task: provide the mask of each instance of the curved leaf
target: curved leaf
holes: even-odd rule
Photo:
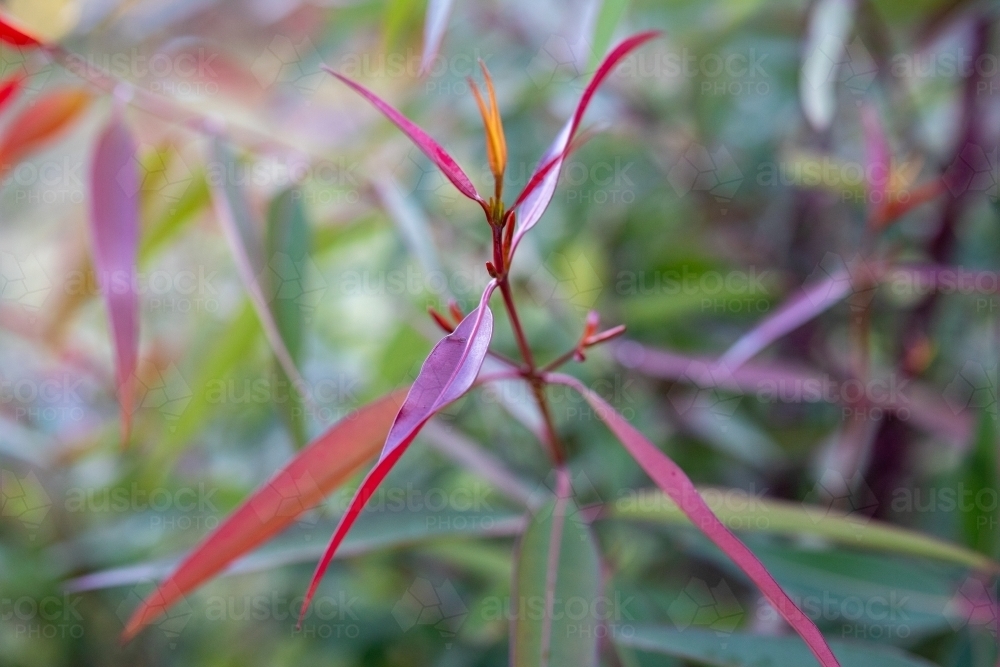
[[[424,32],[424,42],[420,70],[421,76],[425,75],[430,69],[433,62],[439,51],[447,26],[453,3],[453,0],[429,0],[427,4]]]
[[[366,99],[410,138],[413,142],[441,171],[463,195],[478,202],[484,202],[469,178],[450,154],[422,129],[367,88],[329,68],[324,66],[325,70],[357,92]]]
[[[841,513],[833,509],[753,496],[738,489],[699,487],[698,491],[712,512],[726,525],[738,530],[797,535],[810,534],[847,546],[945,561],[987,572],[1000,573],[1000,564],[984,555],[927,535],[872,519],[860,519],[855,515]],[[668,496],[657,493],[647,494],[640,492],[643,500],[634,502],[624,497],[611,508],[611,516],[627,520],[659,522],[669,524],[690,524],[689,518]]]
[[[399,390],[371,403],[336,424],[299,453],[214,530],[184,559],[178,567],[132,615],[122,635],[122,641],[129,641],[144,627],[153,622],[184,595],[219,573],[235,559],[271,538],[289,525],[302,513],[319,503],[328,494],[349,478],[379,450],[405,391]]]
[[[486,356],[493,329],[493,317],[487,303],[495,287],[495,282],[491,282],[484,292],[479,306],[465,317],[455,330],[436,344],[425,361],[390,429],[378,461],[362,482],[337,526],[324,554],[317,566],[304,599],[299,619],[300,623],[334,554],[367,502],[426,422],[437,412],[459,398],[471,388]]]
[[[4,80],[0,85],[0,112],[15,99],[22,89],[23,79],[18,76],[13,76]]]
[[[76,88],[65,88],[52,91],[40,96],[29,106],[21,110],[8,125],[0,142],[0,172],[10,168],[18,163],[27,155],[64,130],[87,106],[91,98],[90,94],[85,90]]]
[[[580,617],[568,614],[564,606],[568,600],[583,600],[588,610],[597,609],[596,601],[600,592],[600,559],[596,544],[587,524],[579,519],[565,468],[558,471],[557,497],[534,514],[519,544],[513,590],[516,596],[511,606],[516,615],[512,623],[512,666],[517,667],[541,667],[549,665],[571,665],[575,667],[588,667],[597,664],[598,648],[597,643],[599,619],[589,614]]]
[[[548,380],[570,386],[580,393],[640,466],[653,480],[684,512],[695,526],[717,545],[757,586],[772,605],[803,639],[823,667],[840,666],[817,627],[793,602],[774,579],[761,562],[715,515],[699,494],[691,481],[679,466],[657,448],[600,397],[571,376],[552,374]]]
[[[135,279],[139,234],[139,176],[135,160],[136,145],[122,119],[116,115],[99,137],[91,167],[91,209],[90,222],[94,263],[106,305],[115,349],[116,382],[121,410],[122,444],[126,443],[130,432],[132,411],[132,389],[138,354],[139,334],[138,296]]]
[[[27,29],[19,25],[17,21],[6,15],[0,14],[0,41],[18,47],[36,47],[41,46],[40,40],[30,35]]]
[[[755,667],[762,664],[771,667],[799,667],[808,661],[808,653],[794,638],[744,634],[740,633],[730,634],[721,639],[716,631],[691,628],[680,630],[654,626],[638,626],[629,632],[615,635],[617,644],[648,652],[654,652],[713,667]],[[932,667],[932,663],[891,646],[881,644],[841,641],[835,641],[830,644],[835,655],[852,667]]]
[[[218,177],[209,179],[213,205],[219,222],[229,243],[241,279],[259,318],[269,344],[283,370],[292,381],[293,386],[297,392],[306,385],[286,345],[263,292],[258,277],[262,274],[264,261],[263,253],[248,201],[236,182],[228,177],[229,167],[235,160],[219,137],[214,137],[212,144],[213,159],[223,166]],[[308,396],[301,395],[308,402]]]
[[[517,209],[517,228],[512,244],[512,253],[517,246],[524,234],[536,224],[550,203],[556,187],[563,162],[590,102],[597,89],[603,82],[622,58],[644,43],[660,35],[660,31],[653,30],[639,33],[628,38],[615,47],[601,63],[580,99],[573,115],[546,151],[522,192],[519,195],[511,209]]]

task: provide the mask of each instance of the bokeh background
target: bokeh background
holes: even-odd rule
[[[595,100],[584,123],[595,135],[570,158],[551,208],[520,249],[513,280],[529,337],[542,360],[572,348],[591,308],[609,325],[627,324],[627,336],[570,368],[676,459],[696,481],[895,523],[997,558],[997,374],[1000,291],[998,5],[974,0],[494,1],[454,3],[440,52],[420,75],[426,5],[419,0],[356,2],[13,0],[3,8],[68,50],[58,58],[0,45],[0,76],[25,76],[20,111],[60,86],[93,91],[88,107],[18,166],[6,166],[0,191],[0,665],[501,665],[507,662],[507,600],[515,537],[526,500],[552,486],[547,459],[528,429],[511,416],[531,398],[516,388],[474,392],[437,419],[392,474],[321,586],[316,610],[296,632],[298,601],[351,489],[303,515],[289,531],[186,599],[126,647],[117,642],[125,619],[171,565],[310,439],[366,401],[412,380],[438,333],[425,308],[474,307],[485,284],[489,231],[481,216],[394,127],[320,68],[323,63],[372,87],[442,142],[484,191],[490,182],[479,115],[467,83],[482,58],[495,80],[510,152],[506,192],[515,193],[572,110],[601,53],[632,31],[657,27],[666,34],[625,61]],[[744,536],[795,598],[820,601],[812,618],[833,638],[894,645],[941,666],[987,666],[997,662],[996,579],[936,561],[749,531]],[[784,632],[748,582],[695,532],[681,527],[598,520],[595,524],[621,626],[655,624],[725,640],[734,629],[766,635]],[[131,86],[165,98],[153,108],[126,106],[126,117],[140,143],[143,236],[140,263],[142,341],[132,442],[122,449],[106,313],[92,274],[87,227],[90,149],[113,104],[100,85],[109,72],[126,100]],[[276,367],[209,202],[210,180],[233,183],[250,197],[275,291],[315,405],[298,404]],[[587,408],[558,392],[552,399],[572,456],[574,490],[586,505],[631,503],[648,482]],[[696,360],[716,357],[805,286],[838,276],[851,282],[847,299],[768,347],[751,365],[753,378],[706,377]],[[880,124],[893,158],[885,199],[903,204],[931,188],[937,195],[876,230],[866,174],[865,114]],[[295,250],[273,251],[282,216],[267,211],[279,196],[303,216]],[[909,273],[869,281],[886,262],[948,267],[935,290]],[[617,665],[688,664],[609,641],[603,659]],[[506,487],[461,460],[471,447],[486,451],[513,474]],[[498,311],[495,348],[518,355],[506,320]],[[208,131],[224,132],[232,159],[212,159]]]

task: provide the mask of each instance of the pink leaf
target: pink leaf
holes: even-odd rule
[[[866,157],[865,173],[868,191],[868,203],[872,219],[878,223],[881,216],[881,212],[886,205],[885,201],[891,174],[891,150],[877,112],[872,106],[864,106],[862,110],[862,118]]]
[[[334,554],[367,502],[425,424],[434,414],[462,396],[471,388],[485,359],[493,331],[493,316],[487,304],[496,284],[492,281],[484,292],[480,305],[466,316],[453,332],[437,343],[428,356],[396,417],[387,437],[378,461],[365,478],[339,522],[323,556],[317,566],[304,599],[300,614],[300,623]]]
[[[206,581],[218,574],[232,562],[282,531],[304,512],[319,504],[324,497],[347,480],[378,451],[403,398],[403,389],[370,403],[336,424],[300,452],[195,547],[176,569],[133,613],[121,637],[126,643],[145,626],[155,621],[172,605]]]
[[[526,232],[536,224],[546,209],[552,198],[559,178],[562,164],[589,104],[597,89],[612,71],[619,61],[637,47],[661,34],[655,30],[636,34],[628,38],[613,49],[599,65],[593,78],[585,90],[574,113],[544,154],[524,189],[519,195],[511,209],[518,209],[518,228],[512,243],[512,252]]]
[[[139,340],[138,295],[135,289],[135,277],[139,230],[139,210],[138,203],[139,177],[135,160],[136,149],[133,139],[120,117],[115,116],[98,139],[91,170],[91,230],[94,261],[104,296],[115,348],[117,389],[120,401],[123,444],[127,441],[131,425],[132,405],[132,384],[137,361]]]
[[[331,74],[346,84],[366,99],[408,136],[420,150],[426,154],[463,195],[478,202],[484,202],[469,178],[453,158],[431,137],[422,129],[365,87],[329,68],[323,67]]]
[[[427,5],[424,30],[424,44],[420,70],[421,76],[426,75],[429,71],[433,62],[437,55],[445,32],[454,0],[429,0]]]
[[[17,47],[36,47],[41,46],[40,40],[30,35],[26,29],[18,25],[17,21],[7,16],[0,14],[0,42],[4,42]]]
[[[642,468],[688,517],[694,526],[700,530],[737,564],[758,587],[780,614],[803,639],[823,667],[840,667],[838,662],[817,627],[791,600],[759,560],[713,513],[683,470],[657,448],[600,397],[571,376],[553,374],[547,377],[551,381],[570,386],[580,393]]]
[[[737,340],[717,362],[731,373],[774,341],[812,319],[846,297],[852,290],[851,276],[846,272],[830,275],[824,279],[807,287],[784,303],[779,309]]]

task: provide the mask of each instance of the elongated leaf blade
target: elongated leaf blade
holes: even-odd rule
[[[441,340],[430,352],[398,413],[386,438],[379,460],[362,482],[341,519],[315,571],[304,599],[300,615],[300,623],[324,574],[339,546],[369,499],[408,447],[425,423],[438,411],[459,398],[471,388],[485,359],[493,331],[493,317],[487,303],[496,283],[490,283],[484,293],[480,305],[466,316],[454,331]]]
[[[214,178],[209,179],[214,211],[228,241],[241,279],[260,320],[267,340],[282,368],[297,389],[306,386],[284,341],[262,290],[259,280],[263,267],[263,252],[248,202],[243,193],[227,175],[230,171],[224,166],[233,164],[234,159],[219,137],[213,138],[213,159],[223,166],[221,180]]]
[[[267,266],[263,271],[271,310],[280,335],[294,363],[299,365],[305,336],[305,303],[301,302],[306,296],[311,238],[300,192],[289,188],[273,199],[268,211],[267,230]],[[287,399],[276,401],[276,406],[297,447],[303,447],[308,437],[301,396],[295,390],[288,392]],[[276,371],[281,386],[290,386],[291,380],[278,361]]]
[[[848,296],[852,289],[851,277],[846,273],[837,273],[804,288],[756,326],[737,340],[718,360],[719,365],[731,373],[776,340],[814,318]]]
[[[512,608],[519,611],[512,625],[512,666],[517,667],[542,667],[550,665],[572,665],[576,667],[589,667],[597,664],[598,650],[597,641],[599,620],[588,612],[599,608],[595,603],[600,593],[600,558],[594,539],[586,523],[582,521],[571,495],[567,474],[561,470],[556,497],[533,516],[519,544],[514,583],[515,598]],[[569,600],[586,602],[588,613],[580,617],[565,608]]]
[[[814,129],[818,131],[825,131],[831,125],[836,109],[836,87],[839,69],[843,63],[848,37],[854,23],[856,4],[854,0],[820,0],[812,6],[804,46],[804,57],[800,72],[799,93],[804,115]]]
[[[122,119],[116,115],[99,137],[91,166],[91,207],[90,224],[94,262],[106,305],[115,351],[116,384],[121,409],[122,443],[126,443],[130,432],[132,411],[132,386],[137,362],[139,342],[139,316],[135,277],[139,235],[139,176],[135,160],[136,145]]]
[[[436,141],[421,128],[367,88],[329,68],[323,68],[367,100],[409,137],[418,148],[431,160],[462,194],[471,199],[479,202],[483,201],[469,178],[449,153]]]
[[[0,85],[0,112],[16,99],[22,88],[23,82],[22,78],[18,76],[13,76],[4,80]]]
[[[60,134],[84,111],[92,98],[86,90],[75,88],[62,88],[47,93],[38,97],[33,104],[21,110],[11,121],[0,140],[0,174],[18,164],[23,158]]]
[[[615,643],[643,651],[657,653],[712,667],[754,667],[762,664],[771,667],[800,667],[810,659],[806,649],[793,638],[743,634],[739,633],[729,634],[722,638],[715,631],[690,628],[679,630],[656,626],[638,626],[632,631],[615,635]],[[858,642],[835,641],[830,643],[833,653],[851,667],[932,667],[932,663],[891,646]]]
[[[754,554],[722,523],[705,502],[691,481],[679,466],[664,454],[598,395],[570,376],[551,375],[550,380],[570,386],[580,393],[640,466],[653,480],[684,512],[695,526],[717,545],[757,586],[772,605],[802,638],[823,667],[840,667],[825,639],[813,622],[797,607]]]
[[[829,508],[756,497],[739,489],[699,487],[698,492],[715,515],[726,525],[744,531],[796,535],[811,535],[850,547],[908,556],[934,559],[987,572],[1000,573],[1000,564],[979,553],[927,535],[869,518],[860,519],[855,515],[841,513]],[[678,505],[666,495],[638,493],[639,501],[624,495],[610,511],[613,517],[629,520],[654,522],[675,525],[690,525],[690,520]]]
[[[585,90],[572,116],[546,151],[525,187],[511,208],[517,210],[517,227],[511,248],[515,248],[521,239],[539,220],[551,201],[556,187],[563,162],[590,102],[599,87],[618,63],[632,51],[648,41],[660,35],[660,31],[647,31],[629,37],[613,49],[600,64],[593,78]]]
[[[18,47],[36,47],[41,46],[40,41],[30,34],[29,30],[21,25],[14,19],[4,14],[0,13],[0,41]]]
[[[421,77],[429,72],[434,60],[437,56],[446,30],[453,4],[453,0],[429,0],[427,4],[424,32],[424,41],[420,71]]]
[[[350,477],[380,449],[406,390],[398,390],[371,403],[336,424],[299,453],[202,541],[181,563],[178,567],[132,615],[122,635],[123,641],[129,641],[144,627],[153,622],[181,597],[216,575],[234,560],[276,535]]]

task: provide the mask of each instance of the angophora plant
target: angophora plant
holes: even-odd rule
[[[317,566],[303,602],[300,621],[335,553],[367,502],[430,418],[479,384],[501,380],[526,382],[543,421],[543,435],[556,475],[556,500],[526,531],[523,541],[543,539],[549,567],[541,568],[546,612],[535,628],[526,629],[518,622],[512,631],[512,650],[516,664],[557,662],[553,650],[553,605],[559,577],[567,576],[560,553],[569,530],[584,530],[580,537],[594,550],[594,543],[586,525],[569,528],[567,518],[572,501],[565,452],[547,397],[547,386],[559,383],[579,392],[650,477],[706,536],[734,560],[805,642],[823,667],[839,664],[817,627],[790,599],[757,558],[715,515],[683,471],[599,396],[572,377],[555,371],[566,362],[584,359],[586,349],[623,333],[623,326],[599,331],[597,314],[590,314],[576,347],[547,364],[539,365],[522,327],[510,281],[510,270],[521,239],[541,218],[553,196],[564,161],[575,146],[583,117],[598,87],[627,54],[659,34],[654,31],[633,35],[614,48],[601,62],[572,115],[538,163],[526,185],[509,207],[503,201],[507,146],[492,81],[484,65],[485,97],[474,84],[470,84],[484,122],[488,163],[494,179],[493,194],[485,199],[455,160],[423,130],[362,85],[333,71],[329,72],[362,96],[404,132],[463,195],[480,205],[492,235],[492,257],[484,266],[490,277],[477,307],[465,316],[454,307],[449,318],[432,310],[431,315],[448,334],[434,346],[404,399],[401,392],[379,399],[333,427],[306,449],[200,544],[168,579],[137,610],[123,633],[127,640],[160,615],[183,594],[215,574],[236,557],[269,538],[288,523],[274,508],[291,496],[306,508],[347,478],[379,444],[382,452],[349,504]],[[518,362],[490,351],[494,322],[490,303],[498,291],[522,358]],[[485,358],[492,353],[504,370],[480,375]],[[314,481],[305,492],[296,483],[308,472]],[[575,650],[596,651],[596,642],[582,642]]]

